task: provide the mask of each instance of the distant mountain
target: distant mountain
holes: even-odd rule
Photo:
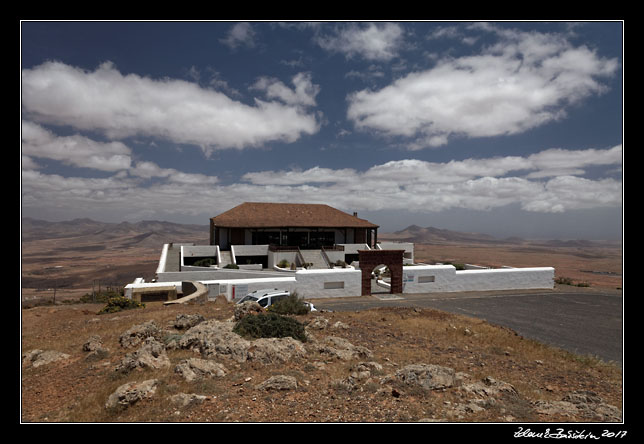
[[[204,225],[180,224],[162,221],[151,221],[111,223],[99,222],[87,218],[56,222],[52,222],[24,217],[21,222],[22,241],[32,241],[48,239],[67,239],[75,244],[96,245],[103,244],[107,242],[114,246],[124,247],[131,246],[156,246],[160,248],[164,243],[173,242],[207,242],[209,237],[209,227]]]
[[[404,229],[391,233],[387,233],[379,234],[379,239],[384,240],[391,240],[421,243],[432,243],[437,244],[459,242],[490,243],[497,243],[502,241],[490,235],[479,233],[460,232],[432,227],[421,227],[416,225],[412,225]]]

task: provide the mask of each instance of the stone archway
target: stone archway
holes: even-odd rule
[[[389,268],[391,275],[391,289],[390,293],[402,293],[403,288],[402,284],[403,266],[403,260],[404,250],[359,250],[359,264],[362,274],[362,284],[361,295],[371,295],[371,273],[376,266],[383,264]]]

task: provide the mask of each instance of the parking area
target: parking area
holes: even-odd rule
[[[596,356],[605,361],[613,361],[623,367],[623,299],[621,291],[570,288],[550,290],[482,292],[407,294],[398,295],[376,294],[369,296],[329,300],[319,299],[314,301],[317,308],[344,311],[364,310],[384,306],[400,306],[438,309],[444,311],[483,319],[491,323],[510,328],[523,336],[579,354]]]

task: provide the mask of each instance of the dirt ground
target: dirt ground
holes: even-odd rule
[[[54,350],[68,354],[69,358],[35,368],[22,366],[21,421],[26,422],[376,422],[590,422],[590,417],[537,413],[534,402],[539,401],[559,401],[573,391],[592,391],[606,403],[622,409],[622,374],[619,368],[585,357],[580,357],[522,338],[512,331],[478,320],[429,309],[381,309],[358,312],[325,312],[296,317],[305,324],[322,315],[332,325],[339,321],[347,327],[313,332],[319,339],[333,334],[374,352],[371,359],[384,367],[369,380],[351,389],[337,382],[349,377],[357,362],[332,359],[313,352],[303,359],[268,366],[251,362],[220,361],[228,370],[227,376],[187,383],[173,369],[180,360],[196,356],[189,350],[168,350],[171,367],[159,370],[143,369],[123,376],[114,369],[129,351],[119,345],[118,336],[133,326],[151,320],[164,328],[180,314],[200,313],[207,319],[229,320],[233,312],[231,304],[210,302],[201,304],[164,306],[160,303],[148,303],[145,308],[98,316],[101,304],[43,306],[22,310],[22,353],[35,349]],[[472,382],[488,377],[511,384],[520,395],[474,412],[461,408],[467,405],[467,396],[459,389],[427,390],[382,382],[405,365],[418,363],[441,365],[466,373]],[[154,397],[116,413],[107,411],[104,406],[108,396],[126,382],[152,379],[162,381]],[[263,392],[254,387],[274,374],[296,377],[298,389],[278,392]],[[91,335],[99,335],[110,354],[99,361],[88,361],[82,346]],[[207,396],[201,404],[179,408],[168,402],[169,397],[178,393],[194,393]]]

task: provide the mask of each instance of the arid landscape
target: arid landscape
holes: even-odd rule
[[[311,338],[291,356],[267,363],[258,359],[259,345],[251,342],[246,360],[218,354],[216,361],[226,369],[218,375],[189,381],[176,370],[186,359],[207,357],[205,348],[171,345],[174,338],[188,338],[191,330],[176,323],[183,315],[201,315],[205,320],[196,326],[230,321],[235,307],[222,301],[167,308],[160,303],[148,303],[146,307],[109,314],[97,314],[104,304],[68,303],[92,291],[92,284],[123,286],[138,277],[153,278],[163,242],[207,242],[207,227],[152,222],[107,224],[86,220],[56,223],[25,219],[22,225],[22,279],[21,342],[22,362],[21,421],[26,422],[512,422],[620,422],[622,406],[622,371],[618,366],[585,356],[578,356],[526,339],[507,329],[479,320],[428,309],[391,308],[354,312],[321,312],[296,317],[309,327]],[[429,263],[446,262],[498,266],[554,266],[557,276],[597,288],[621,288],[622,257],[621,246],[587,241],[536,242],[517,239],[502,241],[471,235],[466,239],[453,232],[434,233],[432,240],[416,227],[416,260]],[[156,368],[143,365],[127,372],[116,370],[144,347],[124,347],[121,337],[127,332],[152,320],[156,327],[151,335],[163,345],[167,364]],[[105,408],[110,396],[126,383],[153,381],[155,389],[148,397],[117,410]],[[406,370],[431,367],[448,375],[449,382],[434,388],[413,385]],[[291,387],[267,389],[263,384],[272,376],[294,382]],[[352,345],[355,355],[332,354],[329,343]],[[62,353],[59,359],[37,366],[39,351]],[[384,239],[410,240],[413,229],[378,237]],[[99,355],[86,346],[93,336],[101,344]]]

